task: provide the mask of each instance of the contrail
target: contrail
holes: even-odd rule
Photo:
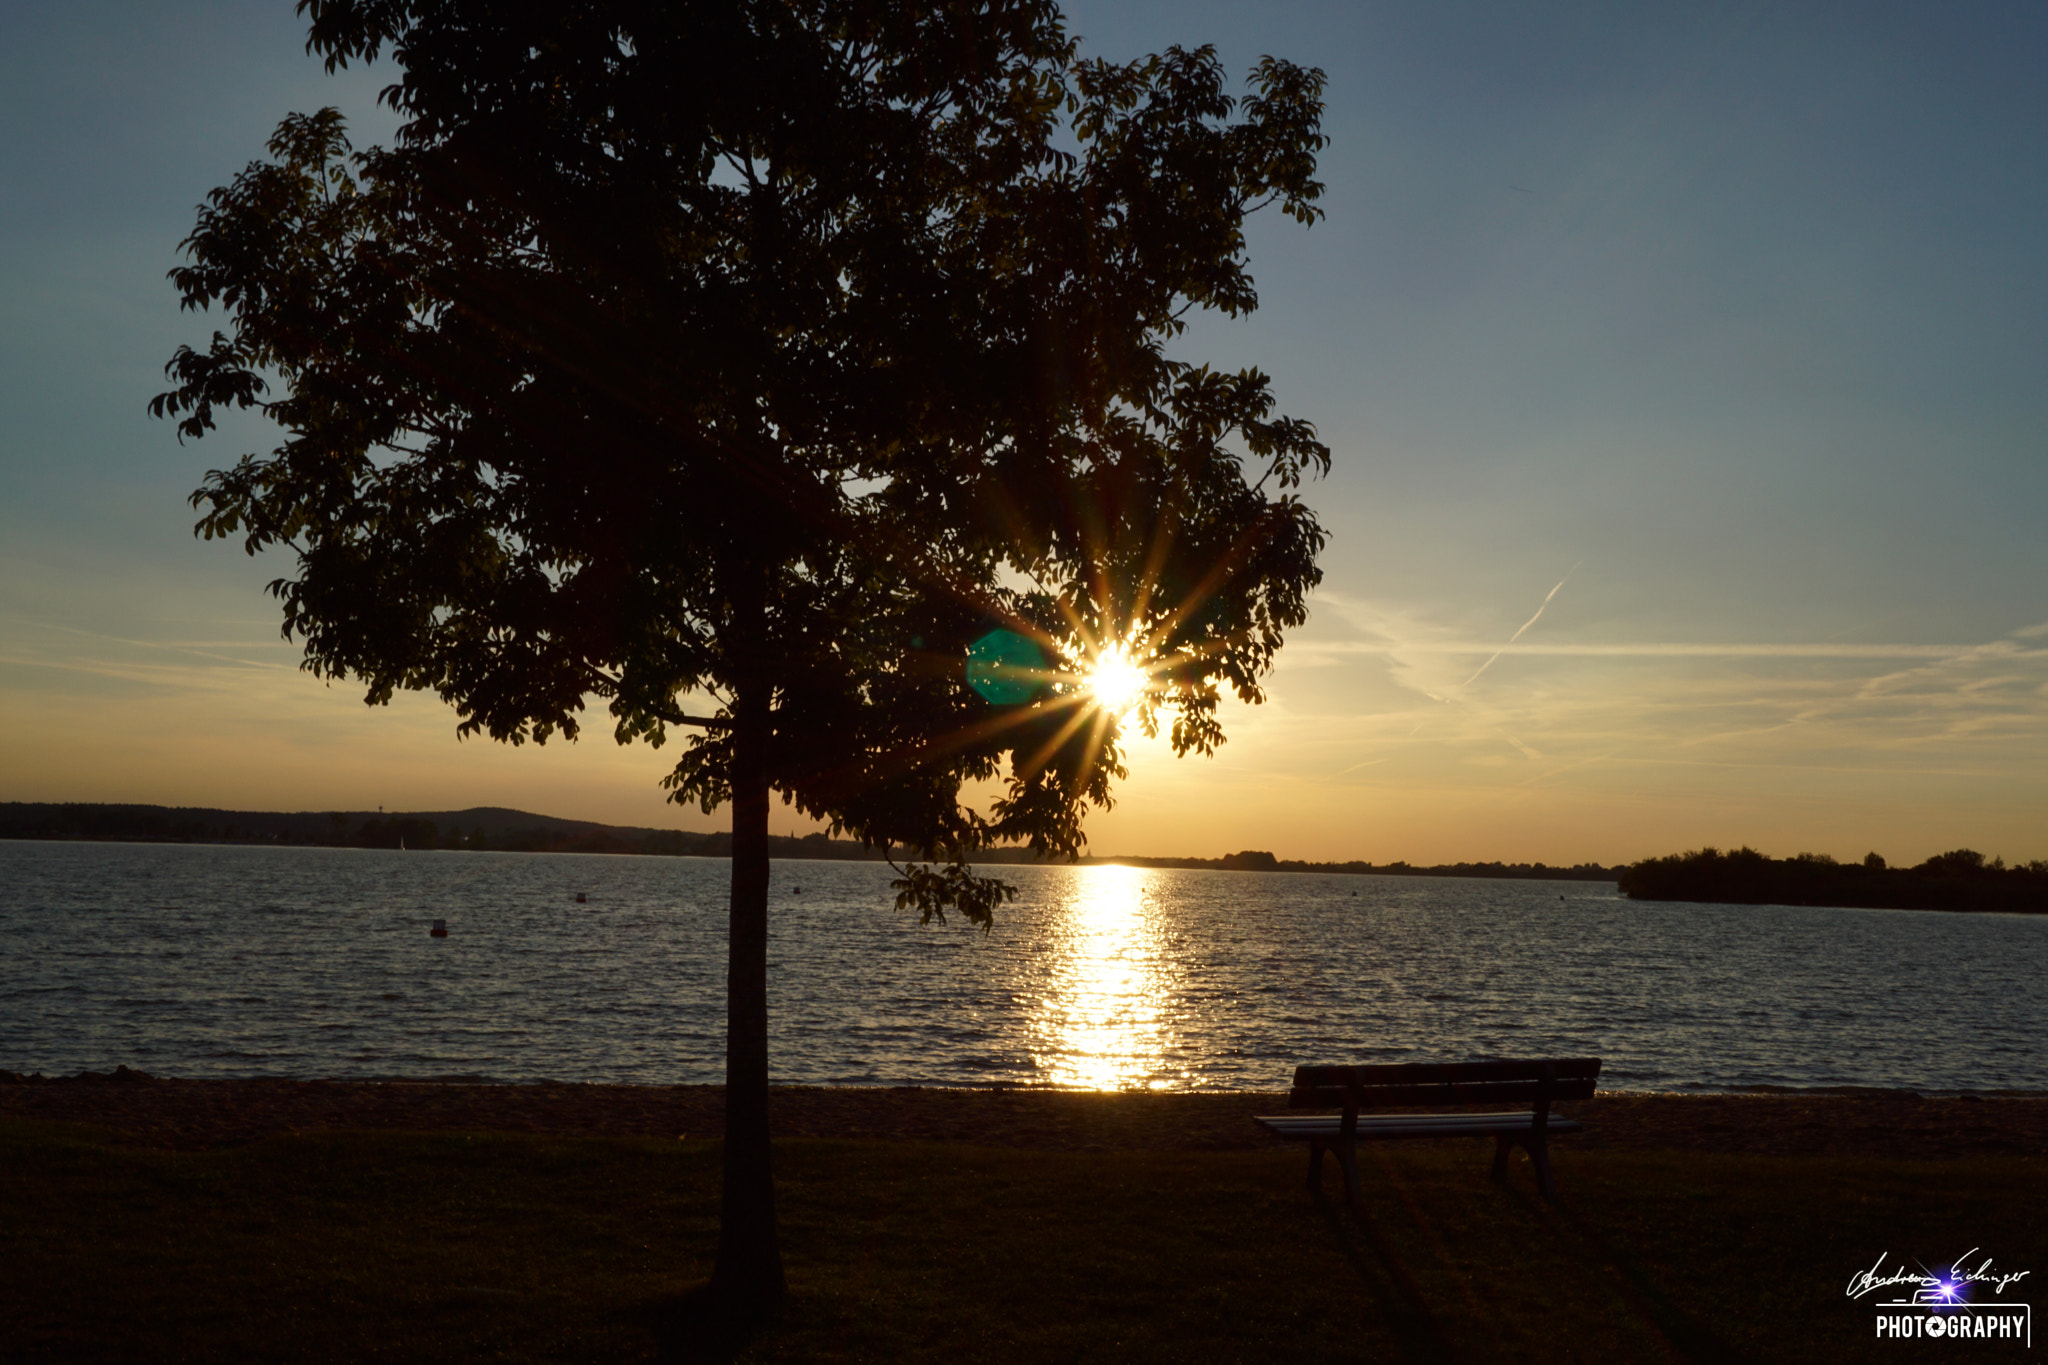
[[[1578,566],[1574,566],[1547,594],[1535,612],[1510,638],[1507,644],[1487,658],[1460,688],[1461,692],[1469,687],[1505,652],[1506,648],[1517,642],[1525,632],[1535,624]]]

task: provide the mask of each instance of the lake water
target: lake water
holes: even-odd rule
[[[781,861],[771,897],[771,1074],[785,1083],[1280,1090],[1299,1061],[1396,1061],[1599,1055],[1606,1087],[1641,1090],[1721,1090],[1761,1086],[2048,1090],[2048,918],[1862,910],[1629,903],[1601,884],[1051,867],[1006,870],[1021,891],[990,936],[958,924],[924,927],[894,908],[886,865]],[[0,842],[0,1068],[57,1074],[124,1064],[167,1075],[678,1082],[722,1080],[725,863],[714,860],[563,855]]]

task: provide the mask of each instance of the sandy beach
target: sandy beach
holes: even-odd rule
[[[272,1134],[328,1130],[454,1130],[704,1139],[720,1135],[724,1092],[716,1086],[674,1086],[176,1079],[123,1070],[47,1080],[0,1073],[0,1116],[91,1125],[119,1144],[194,1151],[249,1142]],[[1925,1098],[1902,1092],[1700,1095],[1610,1093],[1558,1109],[1587,1127],[1565,1142],[1588,1149],[1656,1149],[1932,1159],[1991,1154],[2048,1156],[2048,1097],[1987,1095]],[[964,1143],[1025,1148],[1231,1150],[1274,1145],[1251,1115],[1286,1111],[1286,1094],[1101,1093],[1007,1089],[777,1087],[771,1101],[777,1136]]]

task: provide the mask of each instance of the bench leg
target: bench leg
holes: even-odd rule
[[[1547,1151],[1547,1141],[1540,1135],[1532,1135],[1526,1142],[1535,1169],[1539,1191],[1546,1200],[1555,1200],[1555,1189]]]
[[[1355,1143],[1340,1141],[1334,1144],[1336,1158],[1344,1178],[1346,1201],[1356,1209],[1360,1196],[1360,1190]]]
[[[1555,1187],[1545,1139],[1535,1134],[1509,1135],[1496,1133],[1496,1150],[1491,1172],[1492,1178],[1496,1183],[1505,1183],[1511,1150],[1516,1145],[1522,1145],[1529,1153],[1540,1193],[1547,1200],[1555,1200]]]
[[[1346,1201],[1355,1205],[1359,1196],[1360,1185],[1354,1145],[1342,1141],[1311,1138],[1307,1185],[1311,1192],[1320,1192],[1324,1153],[1327,1149],[1334,1158],[1343,1178]]]

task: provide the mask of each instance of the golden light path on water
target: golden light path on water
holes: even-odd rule
[[[1173,1032],[1171,979],[1174,970],[1159,904],[1150,893],[1155,874],[1143,868],[1099,866],[1072,870],[1065,913],[1053,927],[1054,951],[1030,1025],[1030,1047],[1040,1075],[1055,1086],[1099,1090],[1170,1087],[1172,1080],[1161,1073]]]

